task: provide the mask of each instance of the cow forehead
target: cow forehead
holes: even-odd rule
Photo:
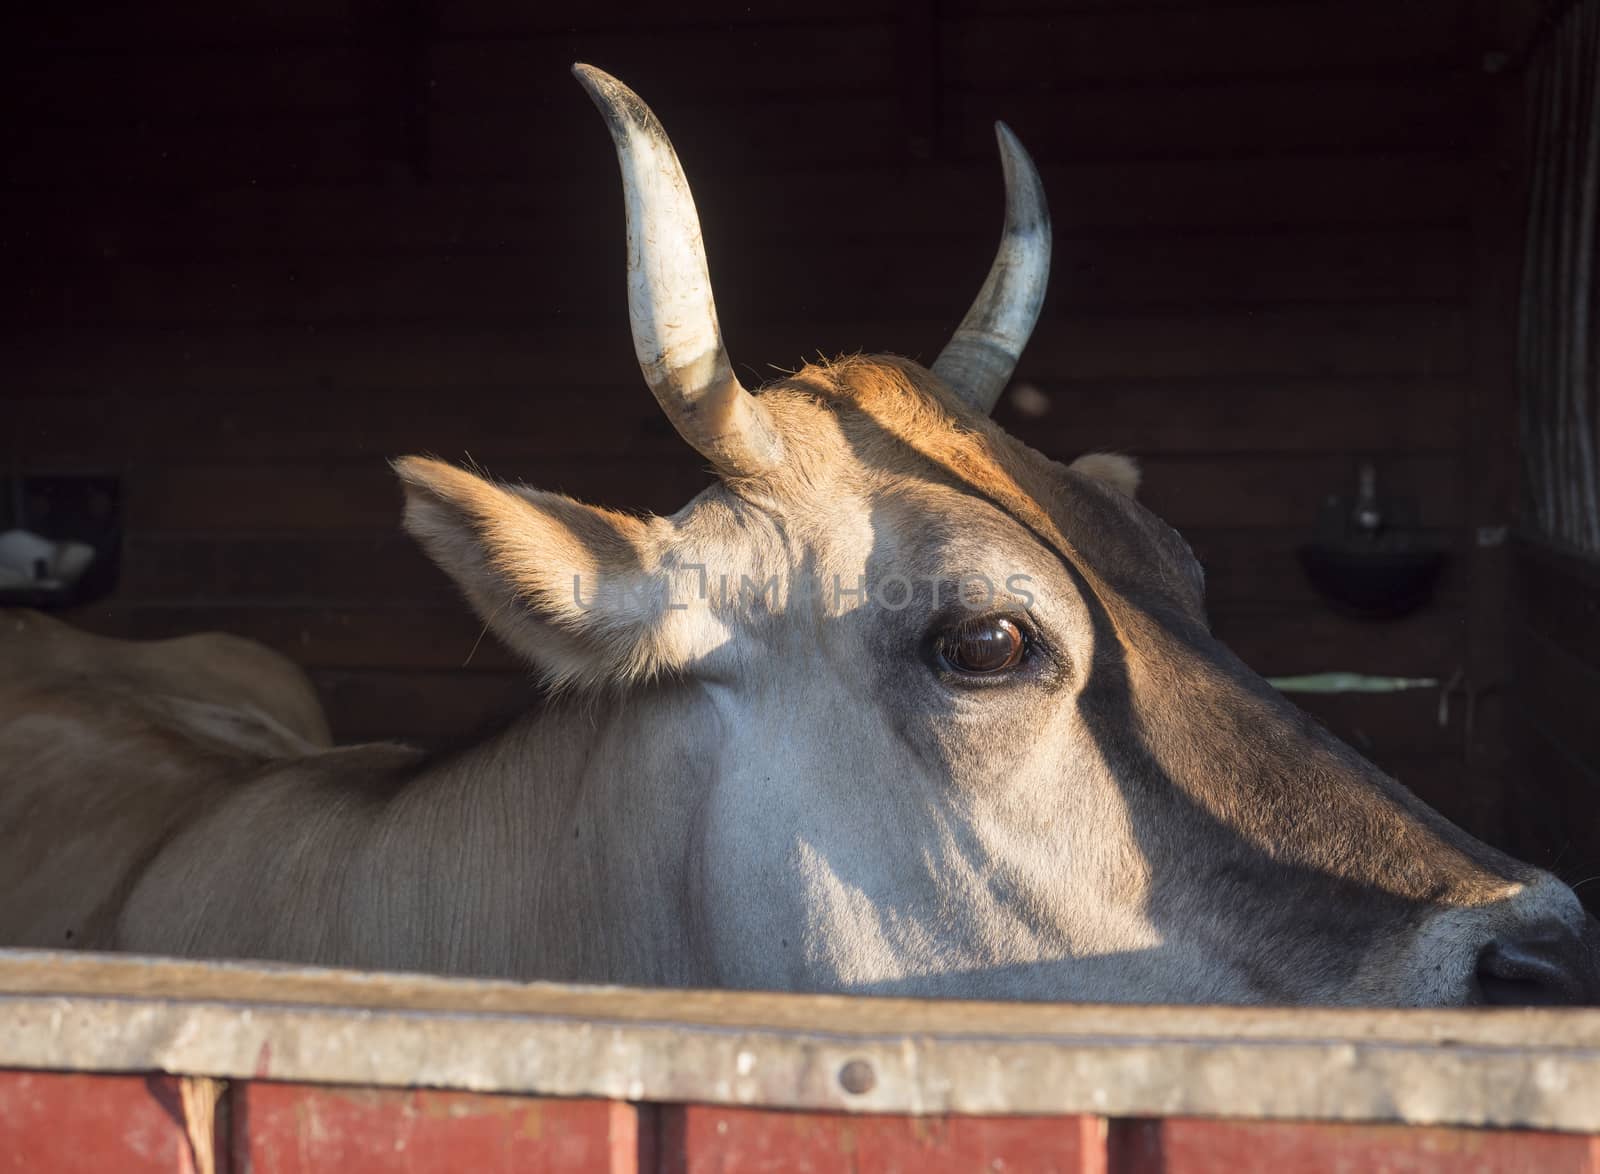
[[[1014,438],[986,417],[973,414],[940,379],[914,362],[893,356],[853,356],[805,368],[761,392],[785,436],[790,459],[777,474],[776,492],[815,519],[819,531],[846,535],[860,528],[841,524],[854,502],[895,500],[899,508],[883,511],[884,520],[896,526],[895,547],[935,552],[961,531],[981,528],[983,535],[1004,541],[1008,528],[994,525],[996,510],[1015,524],[1009,531],[1018,542],[1033,540],[1085,576],[1096,593],[1138,598],[1152,595],[1195,615],[1203,612],[1201,572],[1189,546],[1172,528],[1130,498],[1043,455]],[[889,536],[879,534],[873,546],[882,550]]]

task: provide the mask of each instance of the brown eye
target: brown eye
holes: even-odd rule
[[[940,644],[941,655],[948,665],[960,672],[972,674],[991,674],[1015,667],[1021,660],[1026,648],[1026,641],[1018,625],[1008,619],[997,617],[980,617],[967,620],[944,634]]]

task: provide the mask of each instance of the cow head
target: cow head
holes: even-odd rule
[[[1210,635],[1200,568],[1181,537],[1137,502],[1133,462],[1102,454],[1059,465],[1013,439],[987,419],[1037,318],[1048,264],[1049,224],[1039,179],[1022,147],[1000,127],[1009,203],[1000,255],[963,324],[930,370],[896,357],[856,357],[810,367],[752,393],[738,383],[720,337],[695,213],[681,167],[657,120],[632,92],[602,72],[577,67],[614,136],[624,179],[633,342],[648,385],[677,429],[721,477],[675,516],[639,519],[411,457],[401,463],[409,528],[462,587],[488,624],[558,687],[594,691],[638,712],[643,740],[652,714],[674,713],[673,763],[652,773],[642,746],[629,802],[686,812],[679,843],[649,849],[683,858],[682,935],[704,981],[750,987],[1064,999],[1442,1004],[1588,998],[1595,980],[1581,943],[1585,919],[1570,889],[1466,836],[1298,711]]]

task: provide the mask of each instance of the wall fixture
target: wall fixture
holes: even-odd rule
[[[1376,467],[1368,461],[1358,468],[1354,495],[1328,495],[1319,511],[1314,538],[1297,549],[1298,559],[1312,587],[1339,612],[1363,618],[1390,619],[1408,615],[1429,603],[1448,555],[1443,543],[1417,530],[1410,503],[1380,494]]]
[[[121,549],[120,483],[114,476],[18,475],[10,477],[0,498],[0,606],[63,608],[90,602],[109,593],[117,583]]]

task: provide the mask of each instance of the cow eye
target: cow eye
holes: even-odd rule
[[[940,636],[938,652],[941,658],[949,667],[961,673],[973,675],[991,675],[1015,667],[1022,659],[1027,649],[1027,641],[1020,627],[1008,618],[991,616],[971,618],[948,630]]]

